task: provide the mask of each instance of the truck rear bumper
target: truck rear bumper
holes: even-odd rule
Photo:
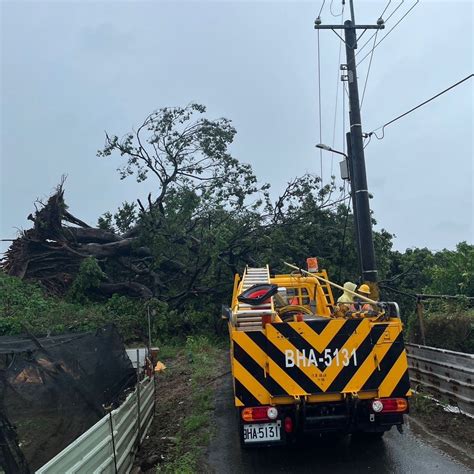
[[[352,404],[344,403],[335,403],[313,404],[304,406],[299,414],[295,409],[295,414],[299,419],[299,427],[302,432],[332,432],[353,433],[362,431],[373,432],[381,432],[389,430],[393,426],[403,424],[403,413],[374,413],[371,407],[371,400],[358,400]]]
[[[332,433],[349,434],[365,432],[370,433],[381,433],[389,430],[393,426],[403,425],[403,413],[375,413],[372,408],[372,400],[352,400],[348,402],[333,402],[297,405],[278,405],[278,420],[280,428],[280,435],[278,441],[270,441],[260,442],[255,439],[249,442],[244,435],[244,431],[249,431],[244,428],[245,423],[240,416],[242,410],[239,410],[240,434],[242,445],[246,446],[274,446],[288,443],[296,439],[298,435],[308,433]],[[253,421],[254,427],[257,422]],[[290,425],[291,429],[287,430]]]

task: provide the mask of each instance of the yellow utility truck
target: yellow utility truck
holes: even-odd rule
[[[232,303],[227,312],[231,349],[231,361],[235,401],[238,414],[241,443],[245,446],[285,444],[296,439],[297,435],[312,432],[364,433],[371,437],[380,437],[393,426],[402,427],[403,417],[408,408],[407,398],[410,394],[407,361],[397,303],[371,301],[370,310],[346,306],[342,309],[335,304],[330,282],[325,271],[292,270],[287,274],[273,274],[268,267],[259,268],[247,267],[242,276],[236,275]]]

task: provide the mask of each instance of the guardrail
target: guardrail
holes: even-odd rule
[[[414,344],[406,344],[410,375],[412,386],[421,385],[429,392],[436,396],[448,399],[450,404],[458,406],[461,411],[474,417],[474,355]]]
[[[76,473],[88,474],[94,472],[117,474],[130,473],[136,451],[143,440],[152,421],[154,412],[154,381],[148,377],[146,377],[125,400],[122,405],[105,416],[41,468],[35,472],[39,474]]]

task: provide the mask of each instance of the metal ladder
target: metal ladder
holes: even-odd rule
[[[270,302],[259,305],[251,305],[238,302],[237,308],[233,315],[235,324],[237,330],[248,331],[262,330],[262,316],[274,315],[273,298]],[[240,292],[241,293],[256,284],[270,284],[270,277],[268,265],[266,267],[258,268],[254,268],[246,267],[242,280]]]
[[[321,286],[322,290],[327,302],[326,305],[328,307],[333,307],[334,305],[334,301],[332,292],[330,286],[327,282],[319,281],[319,285]],[[328,276],[325,270],[322,273],[324,279],[328,280]]]

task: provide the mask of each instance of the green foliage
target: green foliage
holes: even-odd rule
[[[470,353],[474,353],[474,310],[463,310],[459,308],[459,305],[444,303],[436,305],[438,309],[435,312],[425,311],[423,318],[425,330],[425,335],[426,345],[461,352]],[[414,313],[410,318],[408,326],[408,336],[410,341],[421,344],[422,342],[418,316]]]
[[[132,203],[124,202],[114,215],[115,224],[119,232],[123,233],[127,232],[131,229],[133,225],[136,220],[136,204]]]
[[[96,259],[92,257],[88,257],[82,261],[78,272],[69,290],[69,297],[73,302],[82,303],[89,301],[87,295],[90,290],[98,287],[101,281],[105,280],[105,274],[101,269]]]
[[[98,218],[98,228],[105,230],[111,231],[112,232],[114,231],[113,218],[112,214],[108,211]]]
[[[430,269],[431,275],[431,282],[429,286],[429,291],[435,294],[462,295],[474,297],[474,245],[470,245],[465,242],[461,242],[457,246],[455,251],[444,250],[435,254],[435,262]]]
[[[154,339],[167,337],[169,333],[164,334],[160,332],[160,320],[169,318],[167,305],[156,300],[146,302],[115,295],[104,303],[93,303],[84,299],[80,303],[68,301],[45,295],[42,289],[35,284],[22,281],[15,277],[10,277],[0,271],[0,335],[16,335],[24,332],[23,324],[27,326],[36,335],[57,334],[67,331],[83,331],[92,330],[113,322],[117,327],[126,341],[132,341],[137,340],[146,341],[148,336],[148,322],[147,317],[148,305],[151,312],[156,313],[152,317],[152,335]]]
[[[185,107],[163,108],[150,114],[136,132],[126,134],[121,140],[116,136],[106,136],[106,146],[96,154],[100,157],[108,157],[115,154],[125,158],[125,162],[119,170],[121,180],[133,175],[138,182],[144,181],[149,177],[153,177],[159,190],[158,194],[155,198],[149,197],[150,208],[155,207],[162,212],[168,193],[173,190],[184,189],[192,190],[205,201],[211,201],[231,207],[242,207],[247,196],[258,190],[256,178],[249,164],[241,163],[230,155],[228,148],[233,141],[236,131],[230,120],[223,118],[212,120],[202,116],[206,110],[205,106],[192,103]]]
[[[384,299],[396,299],[401,306],[402,318],[406,322],[415,309],[416,294],[444,295],[474,297],[474,246],[461,241],[454,251],[444,250],[437,252],[433,252],[425,248],[421,249],[408,249],[403,253],[396,251],[386,254],[390,261],[389,269],[385,279],[381,284],[384,290]],[[440,312],[448,314],[453,312],[452,304],[449,308],[441,307],[439,302],[434,301],[427,306],[427,312]],[[467,300],[459,299],[460,307],[454,308],[454,312],[467,307]]]
[[[0,271],[0,335],[16,335],[24,332],[24,324],[34,333],[40,335],[61,333],[67,331],[83,331],[92,330],[110,323],[114,323],[126,341],[148,341],[148,313],[150,314],[152,339],[157,341],[183,340],[189,335],[209,334],[215,332],[212,323],[214,316],[209,313],[190,310],[179,313],[175,310],[170,310],[167,304],[155,299],[146,301],[133,299],[124,296],[116,295],[101,303],[92,302],[86,298],[80,298],[80,301],[65,300],[45,295],[42,289],[36,284],[25,282],[15,277],[11,277]],[[89,262],[84,268],[90,269],[96,266]]]
[[[426,415],[432,415],[436,410],[436,404],[431,397],[428,397],[421,393],[416,393],[410,400],[410,406],[416,413],[420,413]]]
[[[105,212],[98,220],[98,227],[101,229],[110,231],[114,233],[124,233],[130,231],[135,223],[137,218],[137,205],[134,203],[123,202],[114,215],[109,212]]]

